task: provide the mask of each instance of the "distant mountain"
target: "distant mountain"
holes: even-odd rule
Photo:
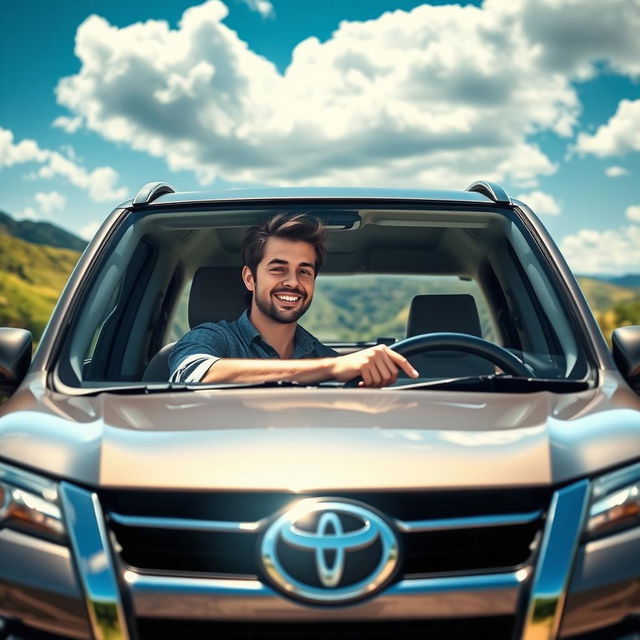
[[[0,233],[4,233],[35,244],[44,245],[64,249],[69,249],[73,251],[82,252],[88,243],[75,235],[60,228],[52,223],[26,220],[18,221],[13,218],[5,212],[0,211]]]
[[[628,274],[628,275],[617,277],[609,277],[604,279],[613,284],[626,287],[640,287],[640,274]]]

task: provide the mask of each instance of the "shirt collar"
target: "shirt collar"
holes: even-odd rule
[[[307,331],[299,325],[297,325],[295,334],[294,357],[300,357],[312,352],[316,343],[316,339]],[[256,328],[251,322],[248,315],[248,310],[245,310],[237,320],[238,326],[243,336],[248,343],[252,342],[257,338],[263,339],[261,335]]]
[[[259,332],[251,322],[248,315],[248,310],[245,310],[238,319],[237,323],[240,330],[247,343],[251,342],[257,338],[261,337]]]
[[[294,356],[299,357],[309,354],[313,351],[317,340],[307,331],[302,326],[298,325],[296,330],[295,339]]]

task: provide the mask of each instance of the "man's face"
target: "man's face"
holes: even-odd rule
[[[263,260],[257,265],[256,274],[252,274],[246,266],[243,271],[243,276],[246,286],[253,292],[252,313],[258,312],[277,322],[286,323],[296,322],[307,310],[312,300],[315,283],[315,265],[316,255],[314,247],[310,243],[271,237],[267,240]]]

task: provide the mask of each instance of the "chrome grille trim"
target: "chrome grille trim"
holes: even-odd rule
[[[542,515],[542,510],[532,512],[498,515],[477,516],[457,518],[448,518],[407,522],[396,520],[395,523],[399,530],[406,533],[412,533],[432,531],[439,531],[453,529],[482,528],[528,524],[537,521]]]
[[[511,587],[518,587],[526,580],[530,573],[530,568],[526,567],[513,572],[460,576],[438,577],[406,579],[389,588],[387,592],[391,594],[442,592],[460,590],[484,590],[501,589]]]
[[[95,640],[129,640],[130,636],[114,563],[105,527],[103,514],[96,494],[63,481],[60,485],[60,491],[66,525],[81,586],[85,596],[85,604]]]
[[[253,522],[239,522],[181,518],[154,517],[142,516],[132,516],[109,512],[109,518],[118,524],[125,526],[137,527],[214,532],[249,533],[257,533],[267,524],[265,519]]]
[[[126,569],[123,576],[133,593],[160,593],[166,591],[212,595],[232,595],[236,594],[273,595],[278,593],[257,579],[237,579],[152,575]],[[419,578],[409,578],[402,580],[385,590],[385,594],[401,595],[407,593],[428,593],[461,590],[459,591],[511,588],[520,586],[531,572],[527,567],[514,572],[475,575]]]
[[[240,617],[256,622],[263,621],[291,620],[292,614],[298,621],[333,620],[422,618],[481,615],[513,615],[516,611],[522,584],[527,580],[530,570],[525,568],[514,572],[478,575],[409,579],[405,579],[391,586],[375,598],[347,607],[311,607],[286,599],[258,580],[180,577],[152,575],[127,570],[124,575],[124,582],[128,585],[136,615],[151,618],[184,618],[186,610],[190,618],[235,621]]]
[[[242,522],[209,520],[185,518],[173,518],[146,516],[132,516],[109,512],[109,518],[121,526],[215,532],[250,533],[259,533],[268,522],[267,518],[251,522]],[[459,518],[445,518],[415,521],[409,521],[395,520],[394,522],[399,531],[406,533],[414,533],[455,529],[480,528],[529,524],[534,522],[542,516],[542,510],[532,512],[507,514],[475,516]]]
[[[521,640],[556,640],[564,607],[570,577],[587,512],[591,487],[589,480],[583,480],[556,491],[553,497],[542,539],[539,556],[533,577],[522,628]]]

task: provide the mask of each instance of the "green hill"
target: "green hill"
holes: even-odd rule
[[[623,286],[604,280],[587,277],[578,276],[577,280],[591,308],[595,312],[603,312],[613,307],[618,304],[628,302],[640,297],[640,287]]]
[[[578,281],[601,329],[609,344],[611,344],[611,335],[614,329],[621,326],[640,325],[640,286],[622,286],[611,281],[582,277],[578,277]],[[616,282],[634,282],[640,277],[631,275],[616,280]]]
[[[319,278],[313,304],[301,322],[306,329],[326,340],[345,341],[363,339],[374,340],[379,337],[393,337],[398,339],[404,336],[408,318],[410,301],[418,294],[463,293],[474,295],[477,291],[476,284],[452,277],[359,276],[353,277]],[[481,297],[476,297],[477,304],[484,335],[491,336],[491,326],[487,309]]]
[[[0,326],[15,326],[29,329],[34,334],[34,340],[38,341],[67,279],[79,257],[79,252],[31,243],[4,233],[0,233]]]

